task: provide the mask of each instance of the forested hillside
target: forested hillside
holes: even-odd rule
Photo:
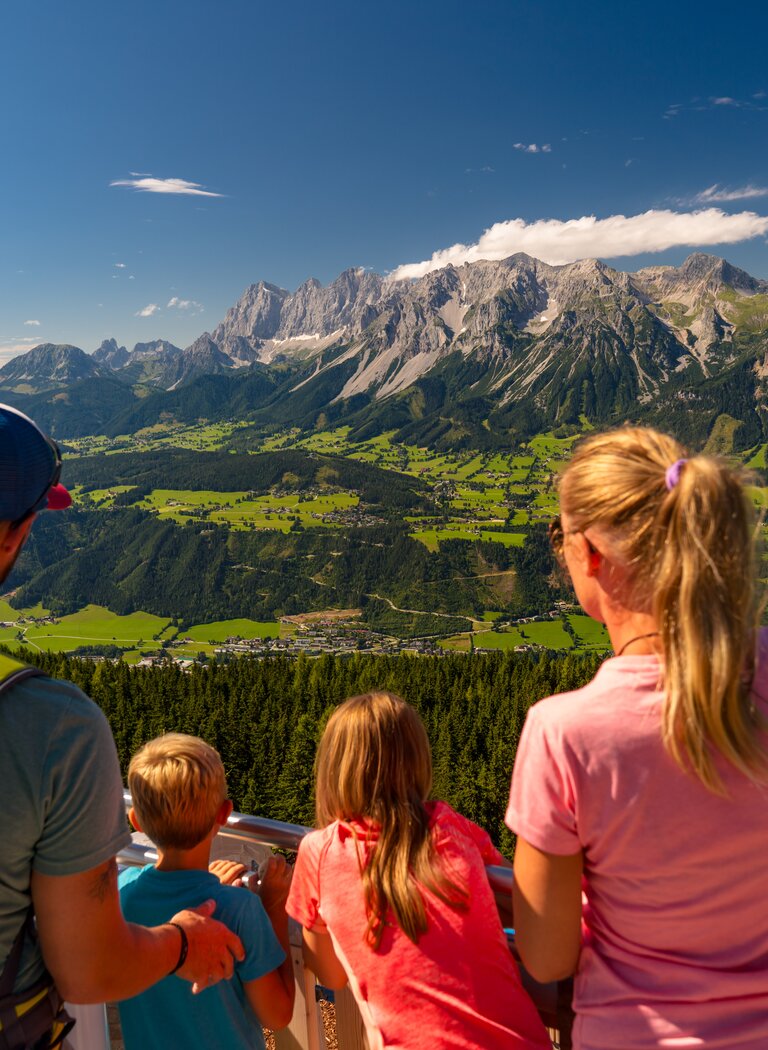
[[[331,530],[233,532],[222,526],[179,525],[133,507],[118,511],[70,511],[63,522],[53,515],[40,517],[12,577],[19,606],[41,603],[62,615],[93,603],[123,614],[139,609],[192,623],[243,616],[261,620],[329,607],[365,606],[385,583],[387,596],[396,604],[468,617],[493,604],[493,575],[479,575],[516,568],[518,584],[508,606],[520,615],[531,615],[550,607],[553,599],[567,592],[552,581],[553,564],[543,525],[528,532],[524,547],[512,548],[489,542],[446,541],[433,553],[408,536],[407,527],[393,523],[364,528],[349,528],[343,536]]]
[[[434,774],[433,796],[447,801],[488,830],[508,855],[514,841],[503,823],[512,766],[526,712],[532,703],[548,694],[580,686],[592,676],[599,661],[598,657],[513,654],[432,658],[363,656],[348,658],[241,660],[183,671],[174,664],[148,669],[27,652],[24,657],[54,675],[75,681],[102,707],[111,723],[124,776],[132,753],[146,741],[164,732],[178,731],[200,735],[219,749],[226,766],[231,795],[237,810],[304,824],[313,824],[313,765],[317,742],[333,707],[349,695],[381,688],[397,692],[416,706],[425,722],[433,748]]]

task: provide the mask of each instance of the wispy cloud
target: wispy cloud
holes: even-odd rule
[[[547,153],[551,152],[551,144],[545,144],[539,145],[535,143],[528,144],[520,143],[515,143],[513,147],[516,150],[530,154]]]
[[[433,270],[479,260],[500,260],[520,251],[551,264],[562,264],[590,257],[614,258],[661,251],[680,246],[704,246],[735,243],[768,234],[768,218],[752,212],[743,212],[730,215],[715,207],[691,212],[677,212],[670,210],[652,210],[633,216],[616,215],[601,219],[589,215],[565,221],[550,219],[527,222],[520,218],[498,223],[487,229],[474,245],[457,244],[433,254],[429,260],[399,266],[391,276],[395,279],[418,278]]]
[[[191,195],[207,197],[223,197],[223,194],[207,190],[200,184],[183,179],[173,178],[160,179],[149,175],[145,175],[127,179],[110,181],[110,186],[119,187],[129,187],[141,192],[183,195]]]
[[[119,262],[114,264],[115,268],[120,269],[124,269],[126,268],[126,264],[121,262]]]
[[[40,320],[34,319],[24,320],[24,326],[32,326],[39,327],[41,324]]]
[[[697,194],[685,203],[698,204],[723,203],[759,198],[768,196],[768,188],[751,184],[741,187],[730,189],[715,184]]]
[[[4,365],[10,360],[34,348],[40,341],[36,338],[26,338],[19,340],[0,340],[0,366]]]
[[[153,303],[152,302],[137,312],[135,316],[140,317],[150,317],[160,311],[160,305]]]
[[[199,313],[203,312],[204,308],[199,302],[192,300],[187,300],[174,296],[167,302],[167,308],[175,309],[186,312]]]
[[[695,96],[685,103],[672,103],[663,114],[663,119],[672,119],[679,116],[686,111],[702,112],[718,109],[742,109],[758,111],[765,111],[768,107],[760,104],[766,97],[766,92],[758,91],[748,99],[741,99],[727,95],[703,97]]]

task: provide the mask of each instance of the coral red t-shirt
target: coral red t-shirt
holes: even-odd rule
[[[534,1006],[521,985],[516,965],[509,952],[484,866],[503,860],[485,832],[442,802],[427,804],[435,845],[453,882],[469,888],[469,910],[455,910],[423,890],[429,927],[416,946],[399,930],[390,914],[378,951],[373,951],[364,940],[367,922],[357,849],[364,857],[366,826],[337,822],[309,834],[300,845],[286,910],[307,929],[328,933],[346,972],[366,1026],[370,1050],[394,1047],[412,1050],[511,1050],[516,1047],[549,1050],[550,1044]]]
[[[655,655],[625,656],[608,659],[587,687],[541,700],[528,713],[516,758],[506,823],[535,848],[560,856],[584,851],[585,897],[583,944],[576,976],[574,1045],[582,1050],[646,1050],[657,1047],[706,1050],[766,1050],[768,1040],[768,788],[757,786],[719,758],[717,763],[729,797],[716,796],[672,760],[661,743],[660,667]],[[754,702],[764,717],[768,714],[765,652],[756,679]]]

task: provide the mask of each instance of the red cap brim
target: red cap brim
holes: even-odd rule
[[[72,505],[72,497],[66,488],[62,484],[57,484],[50,488],[47,495],[47,510],[61,510],[66,509]]]

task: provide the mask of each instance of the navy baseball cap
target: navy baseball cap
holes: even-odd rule
[[[58,510],[68,508],[72,502],[69,492],[59,482],[61,471],[61,455],[57,445],[30,418],[11,406],[0,404],[0,521],[20,522],[30,514],[45,509]]]

